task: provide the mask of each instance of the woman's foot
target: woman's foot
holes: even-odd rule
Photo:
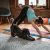
[[[11,36],[14,37],[16,36],[14,26],[12,24],[10,28],[11,30]]]
[[[35,38],[34,38],[29,35],[27,35],[26,39],[31,41],[35,41]]]

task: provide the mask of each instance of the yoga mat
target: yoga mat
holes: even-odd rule
[[[50,38],[41,38],[40,41],[46,42],[50,42]]]
[[[31,34],[31,37],[35,38],[36,41],[39,37],[40,39],[40,36],[36,34]]]

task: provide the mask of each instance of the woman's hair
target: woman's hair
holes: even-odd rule
[[[34,21],[39,24],[43,24],[43,19],[41,17],[37,17],[39,18]]]

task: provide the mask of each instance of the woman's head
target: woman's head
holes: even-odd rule
[[[37,17],[39,18],[35,20],[35,23],[39,26],[41,26],[43,23],[43,19],[41,17]]]

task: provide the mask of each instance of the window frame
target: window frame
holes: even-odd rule
[[[24,7],[25,3],[25,0],[24,1],[24,4],[19,4],[19,0],[18,1],[18,5],[23,5]],[[22,0],[22,1],[23,1],[23,0]]]
[[[46,6],[41,5],[43,6],[37,6],[38,2],[38,0],[36,0],[36,5],[28,5],[31,6],[38,8],[46,8],[47,4],[47,0],[46,1]]]

